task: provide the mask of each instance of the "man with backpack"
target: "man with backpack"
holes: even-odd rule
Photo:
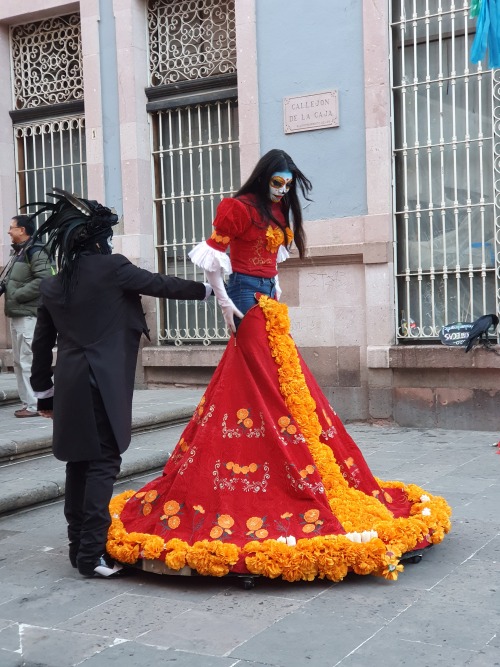
[[[30,384],[32,357],[31,345],[36,321],[37,309],[40,302],[40,284],[42,279],[52,275],[51,265],[47,254],[42,245],[34,245],[32,239],[36,225],[29,215],[17,215],[12,218],[8,232],[12,242],[12,251],[9,263],[4,272],[4,276],[0,284],[0,294],[5,294],[4,313],[10,320],[14,371],[16,376],[18,391],[23,407],[14,412],[16,417],[21,418],[38,416],[37,402]]]

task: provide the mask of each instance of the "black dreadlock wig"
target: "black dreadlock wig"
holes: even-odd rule
[[[76,284],[78,263],[80,257],[83,252],[110,254],[111,250],[108,241],[112,235],[112,226],[118,223],[118,217],[115,212],[95,201],[80,198],[61,189],[53,187],[54,194],[47,194],[57,200],[53,202],[37,202],[33,204],[41,207],[32,215],[33,219],[42,214],[49,212],[49,216],[36,232],[33,237],[33,242],[38,242],[43,236],[48,235],[44,247],[51,260],[55,261],[62,280],[63,290],[67,301]]]
[[[263,218],[271,219],[280,226],[279,222],[271,214],[271,201],[269,197],[269,181],[274,173],[282,171],[290,171],[293,176],[293,181],[289,191],[282,199],[281,204],[285,219],[289,226],[290,211],[293,219],[294,240],[301,259],[305,254],[305,237],[301,207],[297,193],[297,184],[305,200],[311,201],[308,195],[312,188],[312,184],[298,168],[292,159],[285,151],[278,149],[272,149],[262,156],[247,180],[233,196],[238,197],[250,193],[256,195],[256,207]]]

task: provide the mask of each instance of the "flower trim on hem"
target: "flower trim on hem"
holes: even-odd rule
[[[228,574],[230,568],[236,564],[240,555],[240,549],[235,545],[218,541],[203,540],[195,543],[191,546],[179,539],[174,538],[166,542],[159,536],[135,532],[128,533],[125,528],[120,518],[126,503],[137,492],[128,490],[112,498],[109,506],[111,517],[111,524],[108,532],[107,551],[114,558],[123,563],[134,564],[141,558],[152,560],[163,560],[168,567],[173,570],[179,570],[187,565],[202,575],[221,576]]]
[[[279,576],[288,581],[311,580],[316,577],[339,581],[351,570],[358,574],[375,574],[394,581],[404,567],[398,563],[401,556],[423,542],[438,543],[450,529],[451,509],[444,499],[427,493],[418,486],[395,481],[387,482],[376,479],[381,488],[397,488],[403,490],[412,504],[410,517],[394,519],[390,511],[378,500],[348,486],[331,450],[319,440],[321,428],[316,412],[316,404],[310,393],[303,375],[296,347],[289,335],[289,320],[287,306],[264,296],[258,302],[264,314],[271,353],[277,364],[280,389],[291,415],[301,429],[314,462],[322,479],[331,509],[347,533],[375,530],[378,536],[364,543],[354,542],[345,535],[329,535],[300,539],[293,547],[277,540],[250,541],[241,548],[228,542],[204,540],[191,545],[177,538],[165,542],[160,536],[126,531],[120,517],[126,502],[137,492],[127,491],[111,499],[110,510],[112,520],[108,535],[107,551],[120,562],[133,564],[140,558],[163,560],[171,570],[178,570],[187,565],[202,575],[225,576],[243,555],[249,573],[275,578]]]

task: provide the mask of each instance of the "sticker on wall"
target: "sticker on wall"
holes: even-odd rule
[[[283,102],[284,124],[284,134],[339,127],[338,90],[331,90],[298,96],[284,98]]]

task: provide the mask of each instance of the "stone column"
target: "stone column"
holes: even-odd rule
[[[370,359],[382,356],[385,360],[388,346],[394,343],[395,333],[394,299],[395,289],[393,247],[392,182],[392,165],[390,107],[391,96],[389,46],[389,8],[386,0],[374,0],[363,5],[366,143],[367,200],[368,208],[365,224],[365,243],[387,247],[385,257],[366,259],[365,268],[366,318],[365,322],[367,347],[362,352],[362,365],[368,375],[369,416],[373,418],[388,418],[392,416],[392,372],[388,367],[369,370]]]
[[[12,124],[9,117],[9,112],[12,108],[12,95],[10,61],[9,30],[8,25],[0,25],[0,63],[4,64],[0,68],[0,115],[4,120],[0,125],[0,209],[1,213],[0,246],[0,271],[6,265],[9,256],[11,243],[8,234],[9,221],[17,212],[15,176],[16,172],[14,150]],[[4,297],[0,297],[0,370],[4,370],[8,362],[4,350],[10,347],[10,338],[8,322],[3,314]]]
[[[239,0],[235,3],[238,88],[238,105],[241,181],[244,182],[254,167],[260,156],[258,88],[256,28],[256,15],[255,0]]]
[[[87,171],[88,193],[89,198],[105,202],[103,131],[101,84],[100,42],[99,31],[100,14],[99,9],[99,0],[87,0],[80,3],[81,21],[83,72],[85,109]]]
[[[123,221],[122,236],[117,239],[116,249],[142,268],[156,271],[153,193],[150,130],[145,89],[149,84],[147,40],[148,36],[146,7],[143,0],[113,0],[116,30],[116,50],[118,66],[118,99],[120,130],[121,162],[121,179],[123,190]],[[158,300],[144,296],[142,300],[153,346],[157,343],[157,318]],[[139,355],[136,377],[136,385],[141,386],[144,382],[143,366]]]

